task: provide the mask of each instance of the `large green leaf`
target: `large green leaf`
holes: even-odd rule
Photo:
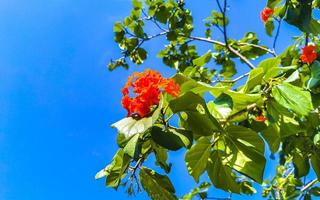
[[[171,109],[174,113],[184,112],[188,115],[186,121],[188,126],[193,133],[197,135],[203,135],[207,136],[213,134],[213,132],[221,130],[220,124],[218,122],[210,113],[203,98],[200,96],[192,92],[188,92],[183,95],[171,101],[170,101],[169,105]]]
[[[282,83],[282,84],[274,86],[272,90],[272,94],[276,101],[283,106],[291,110],[300,115],[304,116],[308,115],[309,112],[313,110],[313,104],[312,106],[311,96],[309,92],[303,90],[302,88],[294,86],[289,83]]]
[[[105,176],[107,177],[106,180],[106,186],[109,187],[113,187],[116,189],[117,189],[119,185],[121,180],[124,176],[126,174],[124,174],[128,167],[131,159],[130,158],[127,154],[124,153],[123,149],[119,149],[118,151],[113,158],[112,162],[107,167],[96,174],[96,179],[101,178]]]
[[[152,116],[143,118],[138,120],[134,119],[135,118],[129,117],[125,118],[111,125],[112,127],[117,128],[118,132],[125,135],[126,138],[128,138],[136,134],[145,132],[147,130],[153,126],[153,125],[157,120],[159,116],[162,105],[161,104],[163,103],[160,103],[157,109],[153,112]]]
[[[297,152],[293,153],[293,161],[292,159],[295,169],[295,175],[300,178],[301,177],[306,176],[308,174],[310,169],[309,158],[305,156],[302,152]]]
[[[140,146],[138,142],[139,138],[139,134],[137,134],[133,136],[126,145],[123,149],[124,153],[125,153],[131,157],[136,159],[139,154],[139,146]]]
[[[273,58],[269,58],[262,61],[261,61],[257,67],[257,69],[260,68],[262,68],[264,72],[263,80],[268,81],[268,79],[276,76],[284,69],[279,67],[279,66],[281,62],[281,59],[277,57]]]
[[[220,119],[226,118],[231,112],[233,107],[233,103],[232,99],[229,95],[223,94],[220,95],[220,96],[215,99],[215,101],[210,101],[207,105],[210,112],[215,118]]]
[[[207,165],[207,172],[210,179],[214,186],[218,188],[222,189],[228,192],[236,193],[240,193],[241,189],[241,187],[239,183],[237,183],[236,179],[236,175],[234,174],[229,166],[225,165],[224,164],[223,160],[226,158],[222,156],[222,153],[218,151],[214,151],[211,155],[209,161]]]
[[[203,137],[199,139],[198,139],[197,143],[192,146],[190,150],[188,150],[185,156],[185,160],[189,174],[194,178],[197,183],[199,180],[200,175],[203,173],[206,168],[209,156],[210,156],[211,150],[212,145],[209,138],[207,137]]]
[[[156,159],[156,165],[160,166],[166,173],[169,173],[171,169],[171,163],[169,164],[167,164],[168,154],[168,150],[154,143],[152,143],[153,152],[154,152]]]
[[[279,149],[281,141],[280,132],[279,127],[276,125],[270,125],[269,127],[261,132],[262,134],[262,135],[267,142],[272,153],[275,153]]]
[[[192,145],[193,136],[192,135],[191,131],[186,130],[182,129],[173,128],[169,128],[165,130],[157,126],[155,126],[151,128],[151,136],[154,142],[155,142],[161,146],[169,150],[177,150],[183,147],[188,148]]]
[[[211,51],[208,51],[208,52],[201,56],[197,58],[192,61],[194,65],[199,66],[197,67],[201,67],[203,66],[209,62],[210,62],[211,58],[212,58],[212,54]]]
[[[255,104],[260,107],[263,105],[263,99],[261,95],[262,94],[247,94],[239,92],[228,90],[223,93],[229,95],[232,99],[233,105],[231,114],[237,113],[239,111],[245,109],[249,106],[253,104]]]
[[[267,111],[269,115],[270,119],[270,120],[273,124],[271,125],[274,127],[270,128],[274,131],[274,133],[270,132],[269,137],[271,136],[270,134],[274,134],[273,136],[279,135],[282,138],[297,134],[298,133],[302,130],[298,121],[294,118],[294,114],[290,112],[289,111],[288,109],[282,106],[274,100],[269,100],[267,103]]]
[[[254,69],[249,72],[249,76],[245,85],[243,89],[241,90],[245,93],[249,92],[252,89],[256,86],[260,84],[261,84],[262,79],[264,75],[264,73],[265,73],[263,68],[256,68]]]
[[[172,78],[174,79],[176,83],[180,85],[181,94],[183,94],[187,92],[193,92],[196,94],[202,94],[206,92],[209,92],[215,95],[216,96],[220,95],[221,93],[222,92],[229,89],[229,87],[225,86],[212,86],[208,84],[202,82],[196,81],[185,76],[181,74],[177,74]]]
[[[143,167],[140,170],[139,176],[140,178],[141,184],[144,189],[153,200],[174,200],[178,199],[175,194],[175,190],[171,182],[167,176],[158,174],[153,170]]]
[[[225,150],[229,157],[225,160],[229,166],[237,171],[246,175],[254,180],[259,183],[262,183],[263,179],[263,174],[265,166],[266,161],[264,157],[264,142],[258,134],[252,130],[241,126],[229,125],[225,130],[227,134],[225,140],[227,148]]]
[[[282,60],[277,57],[274,58],[269,58],[262,61],[261,61],[257,67],[258,68],[262,68],[265,70],[263,71],[267,71],[271,68],[276,68],[280,65],[281,61]]]
[[[293,3],[289,3],[285,17],[286,22],[299,28],[301,31],[316,34],[320,33],[320,24],[314,18],[313,20],[312,11],[312,0],[298,0],[298,4],[293,5]]]

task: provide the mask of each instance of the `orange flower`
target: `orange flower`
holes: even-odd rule
[[[130,76],[126,84],[122,90],[123,96],[121,103],[123,107],[127,110],[128,116],[137,115],[142,118],[148,115],[151,111],[151,106],[158,105],[160,100],[160,96],[162,92],[166,92],[170,95],[176,97],[180,94],[180,86],[175,83],[173,79],[167,79],[162,77],[160,73],[150,69],[146,69],[142,74],[137,72]],[[135,95],[133,98],[129,96],[130,91],[129,88],[132,88],[132,90]]]
[[[258,115],[260,116],[256,116],[255,120],[259,122],[263,122],[267,120],[268,120],[268,118],[262,115]]]
[[[315,60],[316,60],[318,55],[317,54],[315,50],[316,50],[316,46],[312,45],[307,45],[309,46],[305,46],[302,50],[301,61],[304,63],[309,63],[309,64],[313,62]]]
[[[266,7],[266,9],[265,7],[261,13],[260,12],[261,19],[263,22],[267,22],[267,21],[274,12],[274,10],[268,7]]]

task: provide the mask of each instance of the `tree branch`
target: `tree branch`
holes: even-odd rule
[[[234,83],[248,76],[249,75],[249,71],[248,73],[246,73],[232,80],[217,80],[212,82],[215,83],[219,83],[217,82],[226,83]]]
[[[274,50],[268,49],[270,48],[264,47],[256,44],[241,42],[237,44],[242,45],[252,46],[252,47],[260,49],[265,51],[269,53],[275,57],[277,56],[277,55]]]
[[[227,48],[233,53],[235,54],[243,61],[252,69],[256,68],[255,67],[248,59],[239,52],[232,47],[230,46],[227,47],[226,43],[221,42],[216,40],[212,40],[207,38],[198,37],[191,36],[187,37],[194,40],[202,41],[210,43],[215,44],[226,47]]]
[[[249,60],[238,51],[232,47],[228,44],[228,39],[226,25],[226,16],[227,4],[227,0],[224,0],[223,9],[220,1],[221,0],[216,0],[216,1],[221,12],[223,17],[223,33],[225,44],[224,46],[231,52],[238,56],[241,60],[242,60],[252,69],[256,68],[255,67]]]
[[[319,181],[318,180],[317,178],[311,181],[301,189],[301,193],[302,193],[307,190]]]

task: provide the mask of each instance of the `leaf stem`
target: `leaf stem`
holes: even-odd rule
[[[278,23],[278,25],[275,37],[273,43],[273,50],[275,53],[275,50],[278,38],[280,33],[281,23],[282,20],[280,19],[276,19],[276,20]]]

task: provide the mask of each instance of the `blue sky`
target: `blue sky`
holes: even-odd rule
[[[131,4],[129,0],[92,0],[88,1],[82,0],[31,0],[27,1],[17,0],[0,0],[0,148],[0,199],[11,200],[19,200],[30,199],[34,200],[79,199],[128,199],[122,188],[117,193],[112,189],[105,189],[103,180],[99,181],[94,180],[94,174],[110,162],[117,148],[115,140],[117,131],[108,126],[126,115],[120,104],[121,88],[125,83],[126,77],[134,71],[141,70],[145,67],[156,69],[168,76],[174,72],[167,69],[155,55],[156,51],[164,45],[164,40],[158,39],[152,44],[146,44],[146,48],[150,50],[149,59],[143,66],[132,66],[129,71],[119,69],[111,73],[106,68],[106,64],[109,60],[120,56],[119,49],[113,41],[112,24],[129,14]],[[238,0],[230,0],[230,14],[231,22],[229,30],[230,37],[241,38],[247,30],[256,32],[261,40],[267,45],[272,44],[272,39],[266,36],[258,14],[264,6],[266,1]],[[170,176],[175,184],[178,195],[186,193],[195,185],[190,177],[186,176],[187,172],[183,159],[184,151],[179,151],[170,155],[170,160],[175,162]],[[203,19],[210,14],[210,10],[216,6],[213,0],[188,0],[186,6],[192,10],[195,20],[195,35],[203,35]],[[277,48],[281,50],[291,42],[290,37],[298,32],[294,27],[283,25]],[[269,177],[274,165],[269,163],[265,178]],[[199,52],[206,52],[211,46],[202,44]],[[226,197],[222,192],[214,191],[212,196]],[[146,195],[141,194],[132,199],[147,199]],[[241,64],[238,71],[243,72],[248,68]],[[152,159],[146,163],[152,167]],[[259,194],[251,199],[259,199]]]

